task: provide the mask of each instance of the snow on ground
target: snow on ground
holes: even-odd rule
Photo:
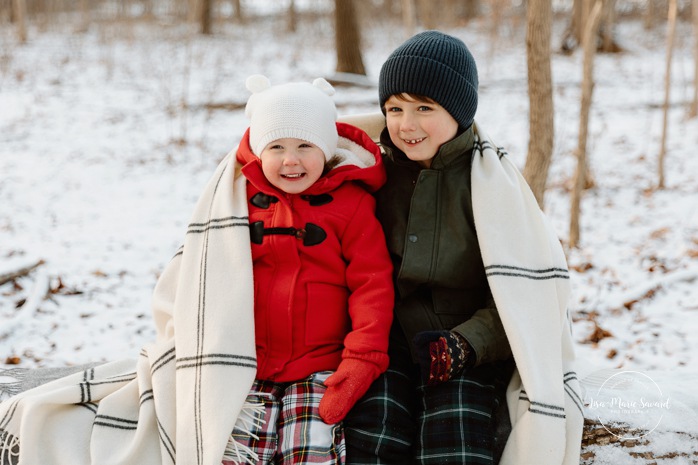
[[[44,263],[29,275],[0,286],[0,363],[19,362],[19,367],[62,366],[132,357],[154,336],[149,312],[150,296],[159,273],[180,245],[193,204],[219,160],[237,144],[247,124],[241,109],[248,96],[243,83],[249,74],[264,73],[275,83],[332,75],[334,69],[333,30],[326,20],[301,25],[297,34],[287,34],[283,17],[254,18],[247,26],[220,27],[216,35],[202,38],[170,24],[104,24],[77,35],[67,26],[40,33],[30,28],[30,42],[20,47],[5,23],[0,28],[0,275],[43,259]],[[598,56],[588,151],[596,187],[585,194],[582,206],[582,247],[568,252],[573,288],[571,311],[582,378],[599,369],[620,369],[650,378],[668,404],[655,432],[655,443],[686,454],[662,459],[661,463],[696,463],[696,445],[670,432],[698,424],[698,404],[691,382],[698,372],[698,156],[698,120],[685,117],[693,88],[689,26],[681,24],[674,59],[666,164],[666,189],[655,191],[661,135],[665,45],[662,28],[647,33],[638,22],[621,23],[617,35],[625,53]],[[479,63],[481,91],[477,120],[522,169],[528,142],[525,50],[522,25],[504,24],[495,40],[486,21],[449,31],[465,40]],[[545,208],[565,244],[568,235],[570,178],[575,167],[574,150],[577,143],[581,68],[581,53],[553,56],[555,95],[555,154]],[[370,79],[376,81],[382,61],[404,38],[399,27],[374,24],[364,32],[364,59]],[[377,110],[376,89],[338,87],[336,100],[342,115]],[[597,455],[597,463],[643,463],[619,449]],[[588,385],[588,399],[603,394],[618,399],[598,378]],[[610,408],[587,412],[611,420]]]

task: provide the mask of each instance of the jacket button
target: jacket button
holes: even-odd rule
[[[418,239],[417,235],[413,234],[409,234],[408,236],[408,240],[413,243],[417,242],[418,240]]]

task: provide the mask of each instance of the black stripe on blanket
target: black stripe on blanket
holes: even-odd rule
[[[182,247],[181,245],[173,256],[172,259],[173,259],[181,255],[183,255],[183,251],[184,247],[182,244]]]
[[[562,419],[566,418],[564,411],[564,407],[562,407],[550,404],[533,401],[529,399],[525,391],[521,390],[519,397],[519,400],[523,400],[529,402],[529,406],[528,410],[529,412]]]
[[[94,414],[98,413],[97,412],[98,407],[96,403],[92,402],[87,402],[89,403],[85,403],[75,404],[77,405],[91,411]]]
[[[474,143],[474,147],[475,151],[479,151],[482,157],[484,150],[489,149],[495,151],[500,159],[508,154],[503,147],[498,147],[494,146],[488,141],[484,141],[476,140]]]
[[[157,426],[158,424],[159,435],[161,442],[166,450],[173,464],[177,461],[175,460],[176,454],[176,449],[173,442],[167,433],[165,429],[161,423],[158,417],[156,415]]]
[[[153,390],[151,389],[147,390],[140,394],[140,404],[138,405],[141,405],[147,401],[149,401],[154,399]]]
[[[83,381],[78,385],[81,392],[81,399],[80,404],[88,403],[92,401],[92,396],[91,387],[96,386],[120,383],[128,383],[136,378],[136,372],[113,376],[101,381],[94,381],[94,368],[91,368],[83,373]]]
[[[94,426],[101,426],[113,428],[118,429],[129,430],[133,430],[137,429],[138,420],[131,420],[99,414],[95,416]]]
[[[229,354],[206,354],[197,356],[178,358],[176,362],[176,370],[187,368],[198,367],[206,365],[222,365],[237,366],[255,369],[257,368],[256,362],[256,358],[248,356]]]
[[[584,415],[583,408],[583,401],[580,395],[576,392],[572,386],[567,383],[573,380],[577,380],[577,376],[575,372],[569,372],[564,375],[563,380],[565,391],[570,398],[577,407],[582,415]]]
[[[187,234],[194,233],[203,233],[209,230],[218,229],[240,226],[249,226],[249,221],[248,217],[239,217],[231,216],[231,217],[216,219],[212,219],[204,223],[191,223],[188,227]]]
[[[90,367],[90,369],[83,371],[83,382],[79,384],[81,392],[81,403],[86,403],[91,401],[90,381],[94,379],[94,369]]]
[[[490,265],[485,267],[486,275],[489,276],[501,276],[520,277],[535,280],[546,280],[559,278],[562,279],[569,279],[569,273],[567,269],[554,267],[543,269],[536,269],[526,268],[508,265]]]
[[[166,365],[175,359],[176,355],[175,354],[175,349],[171,348],[162,355],[152,363],[151,372],[151,376],[158,370]]]

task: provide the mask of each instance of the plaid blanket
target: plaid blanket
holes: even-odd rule
[[[345,463],[345,444],[343,430],[340,424],[325,424],[319,415],[319,403],[327,389],[323,382],[334,372],[328,370],[311,374],[307,378],[294,382],[278,383],[266,380],[255,380],[247,400],[265,405],[263,411],[249,432],[234,430],[233,434],[238,444],[244,444],[251,450],[257,451],[259,464],[271,464],[282,463],[286,465],[303,464],[311,464],[340,465]],[[223,461],[223,465],[236,465],[237,462]]]
[[[143,348],[137,360],[124,360],[89,368],[18,394],[0,404],[0,463],[49,465],[116,464],[220,464],[225,451],[237,452],[254,460],[243,448],[227,442],[237,422],[242,428],[260,407],[244,402],[256,372],[254,336],[252,268],[247,213],[245,178],[239,175],[232,151],[219,165],[198,201],[182,246],[161,275],[153,294],[153,312],[158,338]]]

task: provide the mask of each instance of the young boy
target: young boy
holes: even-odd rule
[[[337,425],[388,364],[387,347],[393,304],[392,267],[380,224],[376,220],[373,192],[386,181],[379,148],[361,129],[338,122],[330,84],[323,79],[310,83],[291,83],[272,87],[264,76],[250,76],[246,85],[253,92],[245,109],[251,124],[238,149],[236,158],[246,179],[254,280],[254,301],[257,374],[247,402],[261,401],[265,405],[264,425],[250,434],[234,433],[235,440],[258,455],[258,463],[302,464],[307,463],[343,464],[344,448],[342,431]]]
[[[512,430],[501,463],[526,464],[578,464],[582,419],[578,382],[569,367],[573,354],[566,310],[569,281],[563,251],[522,177],[505,155],[474,122],[478,99],[478,77],[475,61],[462,40],[436,31],[425,31],[406,41],[388,57],[379,74],[379,100],[387,124],[380,137],[386,156],[387,183],[377,194],[377,214],[384,229],[395,270],[396,316],[389,343],[390,365],[345,419],[348,464],[493,464],[498,458],[495,449],[495,412],[503,398],[503,387],[511,380],[507,394]],[[512,354],[517,367],[512,377]]]

